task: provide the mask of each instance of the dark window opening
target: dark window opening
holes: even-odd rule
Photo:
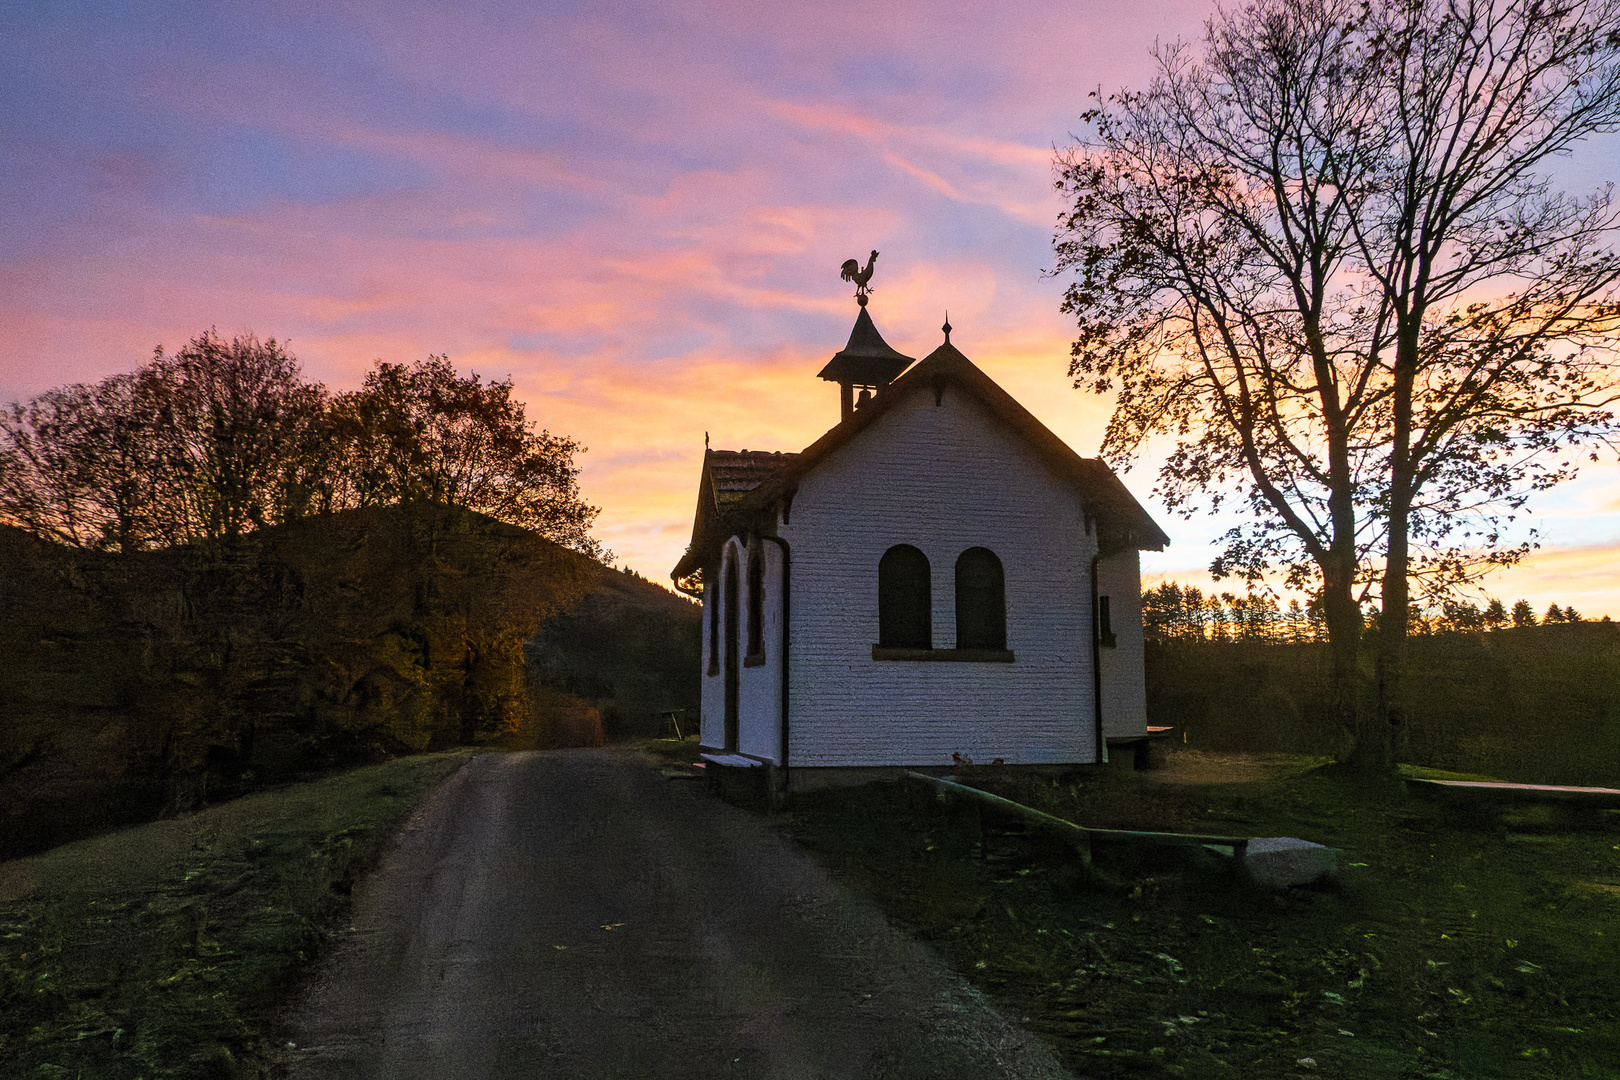
[[[707,673],[710,677],[720,673],[719,651],[720,647],[720,607],[722,600],[720,593],[720,578],[716,574],[713,580],[706,582],[707,596],[709,611],[709,653]]]
[[[747,623],[747,649],[748,659],[757,663],[764,661],[763,629],[764,558],[761,546],[757,541],[750,545],[748,552],[748,600]]]
[[[929,559],[918,549],[908,544],[891,547],[883,556],[878,569],[879,607],[879,645],[883,647],[928,649],[932,647],[931,630],[931,585]]]
[[[1110,596],[1100,595],[1098,599],[1098,634],[1100,644],[1107,647],[1115,647],[1118,641],[1111,627]]]
[[[957,649],[1006,649],[1006,624],[1003,564],[991,550],[976,546],[963,552],[956,562],[955,572]]]
[[[724,750],[734,751],[738,748],[740,724],[740,685],[738,648],[739,644],[738,575],[735,554],[726,559],[724,576],[723,599],[725,604],[724,623],[725,642],[723,662],[724,668]]]

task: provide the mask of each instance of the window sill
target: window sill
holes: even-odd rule
[[[873,645],[871,659],[881,661],[972,662],[979,663],[1014,663],[1014,652],[1004,649],[928,649],[888,647]]]
[[[755,667],[762,666],[766,663],[766,659],[763,653],[751,654],[744,657],[743,662],[743,667]]]

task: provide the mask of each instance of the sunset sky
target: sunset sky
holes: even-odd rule
[[[871,311],[891,345],[919,359],[937,344],[947,308],[956,345],[1082,454],[1095,455],[1110,404],[1070,388],[1066,370],[1070,325],[1058,309],[1064,282],[1046,276],[1060,203],[1052,188],[1052,147],[1066,145],[1092,90],[1145,84],[1155,40],[1196,36],[1212,4],[1171,0],[935,4],[517,3],[112,3],[0,0],[0,400],[134,368],[159,343],[172,350],[207,327],[285,340],[310,376],[338,389],[355,387],[376,358],[405,363],[437,352],[490,378],[512,376],[533,420],[581,440],[584,494],[603,509],[596,532],[624,564],[663,581],[688,539],[705,431],[719,448],[800,450],[837,420],[837,389],[813,376],[847,337],[856,309],[838,265],[880,249]],[[1533,505],[1544,545],[1531,564],[1488,584],[1491,593],[1620,617],[1620,473],[1609,459]],[[1144,556],[1146,575],[1203,583],[1222,521],[1172,518],[1151,501],[1151,462],[1125,477],[1175,540],[1166,553]],[[1564,167],[1582,191],[1620,172],[1613,141]]]

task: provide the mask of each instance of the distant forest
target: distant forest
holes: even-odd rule
[[[277,341],[245,336],[226,341],[210,330],[172,356],[159,349],[134,372],[56,389],[0,411],[0,520],[48,540],[79,547],[127,552],[235,536],[305,517],[421,499],[463,507],[521,527],[604,562],[612,558],[588,532],[599,510],[582,501],[573,455],[584,450],[572,439],[536,429],[512,395],[513,381],[483,382],[477,374],[462,378],[444,355],[407,365],[377,362],[358,391],[335,392],[303,378],[297,360]]]
[[[1293,599],[1283,608],[1273,596],[1250,592],[1240,595],[1227,592],[1206,594],[1193,585],[1182,586],[1172,580],[1142,592],[1142,614],[1146,641],[1159,644],[1180,641],[1239,641],[1301,643],[1327,640],[1325,623],[1318,603]],[[1447,599],[1431,610],[1413,605],[1409,616],[1411,634],[1471,633],[1506,628],[1587,621],[1571,606],[1550,605],[1539,617],[1527,600],[1519,599],[1510,608],[1497,598],[1487,598],[1483,606],[1465,600]]]

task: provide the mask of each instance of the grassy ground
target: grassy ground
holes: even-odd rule
[[[264,1075],[275,1055],[266,1038],[274,1011],[345,911],[354,881],[376,862],[393,833],[430,790],[466,759],[464,751],[405,758],[321,780],[251,795],[190,816],[133,827],[0,865],[0,1078],[232,1078]]]
[[[800,796],[780,820],[796,839],[1055,1046],[1076,1073],[1088,1076],[1427,1078],[1614,1077],[1620,1074],[1620,822],[1613,814],[1575,822],[1536,812],[1460,811],[1407,794],[1400,783],[1366,787],[1319,760],[1188,753],[1171,754],[1167,768],[1141,774],[1114,765],[1066,783],[1022,780],[985,771],[961,779],[1086,825],[1258,836],[1296,836],[1344,849],[1344,881],[1339,887],[1266,894],[1224,871],[1219,855],[1096,849],[1101,882],[1083,882],[1071,858],[987,826],[980,835],[896,784]]]

